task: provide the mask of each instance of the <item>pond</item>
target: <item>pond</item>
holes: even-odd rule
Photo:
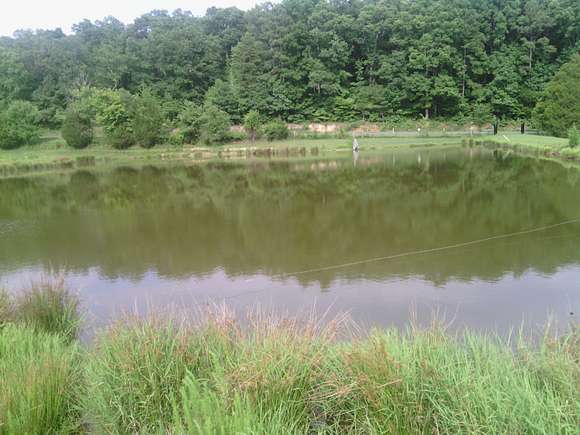
[[[51,272],[63,275],[69,285],[79,291],[90,325],[103,325],[122,312],[169,308],[190,309],[211,302],[224,302],[234,310],[261,309],[300,315],[311,312],[328,317],[345,311],[363,328],[378,326],[406,326],[411,318],[427,324],[435,314],[453,328],[471,328],[505,333],[514,327],[539,328],[552,316],[560,325],[574,321],[580,302],[580,222],[551,226],[580,217],[580,171],[556,163],[474,148],[442,148],[363,153],[334,158],[273,160],[255,159],[244,162],[216,162],[100,169],[0,180],[0,285],[17,290]]]

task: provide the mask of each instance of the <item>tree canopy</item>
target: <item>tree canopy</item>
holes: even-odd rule
[[[571,126],[576,126],[580,127],[580,55],[576,54],[571,61],[563,65],[546,87],[544,93],[535,110],[534,116],[539,126],[551,134],[563,137],[567,136],[567,129]]]
[[[215,106],[227,113],[234,122],[240,122],[251,109],[269,118],[280,118],[291,122],[363,119],[378,120],[391,116],[470,118],[474,112],[514,119],[529,119],[533,108],[553,74],[579,50],[580,2],[573,0],[284,0],[277,4],[265,3],[245,13],[235,8],[209,9],[203,18],[184,11],[151,11],[127,25],[112,17],[93,22],[86,20],[74,25],[70,36],[59,30],[17,31],[13,36],[0,38],[0,107],[15,99],[33,102],[40,111],[40,120],[47,125],[60,125],[71,97],[81,88],[120,89],[136,95],[145,88],[165,102],[184,101]]]

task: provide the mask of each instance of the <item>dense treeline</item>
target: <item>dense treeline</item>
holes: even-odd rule
[[[71,36],[59,30],[17,31],[12,38],[0,38],[0,100],[4,106],[11,100],[33,101],[45,126],[61,125],[67,105],[82,88],[121,89],[137,95],[145,89],[161,100],[165,116],[175,120],[185,101],[216,106],[227,113],[233,122],[242,122],[246,114],[254,109],[264,116],[296,122],[315,120],[396,119],[403,116],[443,117],[491,119],[494,114],[505,119],[528,119],[548,80],[579,48],[580,4],[574,0],[283,0],[278,4],[266,3],[245,13],[235,8],[209,9],[203,18],[183,11],[152,11],[127,26],[111,16],[95,23],[87,20],[74,25]]]

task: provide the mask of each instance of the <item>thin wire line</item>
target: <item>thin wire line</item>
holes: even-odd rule
[[[414,251],[363,260],[301,271],[285,273],[272,276],[272,278],[280,278],[337,269],[375,262],[383,261],[411,256],[437,252],[484,243],[489,241],[503,239],[544,231],[563,226],[580,222],[580,217],[555,224],[545,226],[517,232],[493,236],[481,239],[440,247]],[[260,293],[269,289],[270,287],[256,290],[251,290],[228,296],[218,298],[218,300],[224,301],[252,294]],[[211,298],[210,300],[197,303],[194,306],[215,302],[215,299]],[[256,277],[245,281],[250,282],[260,279]]]
[[[580,217],[555,224],[517,232],[493,236],[481,239],[449,245],[442,247],[431,248],[406,252],[387,256],[379,257],[340,264],[294,272],[280,274],[274,277],[280,277],[293,276],[338,269],[348,267],[376,262],[383,261],[405,257],[430,253],[459,248],[484,243],[489,241],[503,239],[542,231],[580,222]]]

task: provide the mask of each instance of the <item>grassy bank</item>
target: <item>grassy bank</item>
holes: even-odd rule
[[[276,141],[238,142],[219,146],[207,147],[186,145],[182,146],[161,145],[150,149],[135,147],[125,150],[117,150],[105,144],[98,144],[79,150],[68,147],[57,133],[47,133],[40,144],[7,151],[0,151],[0,176],[8,176],[34,172],[75,169],[97,166],[139,163],[184,162],[194,162],[220,158],[231,159],[241,159],[256,156],[304,158],[335,154],[351,150],[351,139],[332,138],[323,136],[316,139],[299,138]],[[460,145],[461,141],[460,137],[426,137],[405,137],[361,138],[359,142],[363,150],[370,150],[406,147]]]
[[[515,151],[526,154],[530,154],[552,158],[575,161],[580,161],[580,147],[570,148],[568,139],[546,136],[511,134],[499,134],[496,136],[488,136],[483,139],[474,140],[476,144],[485,145],[494,145],[515,150]]]
[[[209,147],[189,145],[180,146],[162,145],[147,150],[136,146],[126,150],[117,150],[100,141],[96,144],[80,150],[68,147],[57,132],[46,132],[40,144],[7,151],[0,151],[0,176],[11,176],[23,174],[86,168],[95,166],[183,162],[197,162],[215,159],[245,159],[254,157],[283,158],[314,158],[338,155],[351,150],[351,139],[338,138],[322,135],[317,138],[294,138],[270,142],[261,139],[255,142],[243,141]],[[443,146],[455,146],[465,143],[498,146],[511,149],[521,153],[563,160],[580,161],[580,147],[569,148],[567,139],[533,135],[522,135],[518,133],[508,133],[495,136],[476,137],[472,138],[456,136],[431,137],[427,136],[371,137],[362,137],[358,139],[362,151],[386,150],[400,148]]]
[[[450,336],[437,326],[427,330],[379,330],[363,337],[348,333],[347,323],[338,319],[323,326],[312,320],[299,321],[276,316],[250,315],[241,326],[227,310],[215,308],[197,316],[194,321],[180,322],[160,318],[128,319],[101,332],[93,345],[82,349],[70,338],[70,328],[53,328],[54,322],[33,321],[19,314],[22,300],[33,300],[42,307],[31,312],[43,313],[48,308],[65,321],[56,324],[79,324],[68,315],[76,300],[58,286],[55,290],[45,284],[44,291],[62,294],[60,308],[46,301],[54,298],[29,298],[30,290],[20,297],[0,297],[4,325],[0,331],[0,433],[90,433],[265,434],[480,433],[520,433],[533,434],[576,433],[580,417],[580,332],[574,331],[558,339],[545,338],[538,346],[520,340],[516,345],[495,338],[467,333],[460,337]]]

